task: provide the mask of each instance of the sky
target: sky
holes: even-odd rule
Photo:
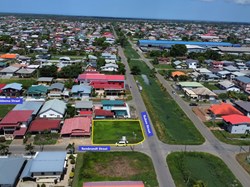
[[[49,14],[70,15],[93,16],[116,17],[139,18],[167,19],[188,20],[224,21],[243,22],[250,22],[250,0],[0,0],[0,12],[13,13],[28,13]]]

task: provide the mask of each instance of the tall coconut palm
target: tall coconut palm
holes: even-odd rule
[[[25,150],[29,153],[28,154],[32,155],[34,152],[34,147],[32,143],[28,144],[25,146]]]

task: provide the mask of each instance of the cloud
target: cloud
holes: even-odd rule
[[[238,4],[243,4],[241,5],[249,4],[250,6],[250,0],[230,0]]]

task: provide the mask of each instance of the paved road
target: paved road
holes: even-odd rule
[[[225,144],[219,141],[213,134],[201,121],[192,111],[190,107],[177,95],[173,95],[172,92],[174,90],[171,86],[169,82],[165,80],[163,76],[156,72],[156,76],[161,84],[165,87],[168,92],[190,119],[206,140],[205,144],[201,146],[190,146],[192,147],[187,149],[190,150],[198,150],[204,152],[209,152],[219,156],[224,161],[241,183],[242,185],[247,187],[250,186],[250,177],[248,173],[242,168],[235,158],[235,153],[239,152],[239,147]],[[152,64],[144,56],[137,48],[132,42],[130,42],[133,48],[139,52],[137,53],[141,56],[140,57],[151,69],[154,68]],[[178,145],[174,145],[172,146],[172,151],[173,151],[177,150],[179,146]],[[164,150],[165,145],[162,145],[162,146]],[[166,146],[166,149],[170,147],[168,146]],[[245,149],[248,150],[247,146]]]

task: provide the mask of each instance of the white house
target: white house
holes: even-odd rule
[[[118,70],[118,65],[117,64],[110,63],[106,64],[104,64],[106,65],[101,67],[101,71],[106,71],[111,72],[115,71],[116,73]]]
[[[57,99],[53,99],[46,102],[45,103],[38,114],[40,118],[63,118],[66,112],[66,103],[63,101]]]
[[[235,84],[228,80],[224,80],[219,82],[218,83],[219,87],[224,90],[229,91],[240,92],[240,89],[236,86],[235,85]]]
[[[250,131],[250,119],[249,117],[237,114],[234,114],[230,115],[222,116],[223,121],[226,127],[227,131],[231,133],[232,134],[242,134],[249,133]]]

